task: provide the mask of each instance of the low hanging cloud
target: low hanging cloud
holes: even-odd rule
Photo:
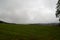
[[[23,23],[25,24],[26,23],[57,23],[58,21],[59,20],[55,17],[56,5],[56,4],[58,0],[0,0],[0,20],[1,20],[12,23],[20,23],[18,24]]]

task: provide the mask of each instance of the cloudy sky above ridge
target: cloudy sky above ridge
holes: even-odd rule
[[[0,20],[6,21],[6,22],[19,23],[54,23],[58,22],[58,20],[55,16],[56,6],[56,4],[58,0],[0,0]]]

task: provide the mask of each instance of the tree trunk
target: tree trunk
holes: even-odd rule
[[[60,26],[60,17],[59,19],[59,28]]]

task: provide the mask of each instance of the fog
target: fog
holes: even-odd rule
[[[0,0],[0,20],[7,21],[5,22],[14,23],[20,24],[24,23],[22,24],[31,23],[58,23],[58,21],[59,23],[58,18],[57,19],[55,15],[56,9],[56,4],[58,0]]]

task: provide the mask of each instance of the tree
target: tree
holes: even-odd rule
[[[56,9],[57,7],[56,16],[57,17],[59,18],[59,24],[60,22],[60,0],[58,0],[57,5]]]
[[[57,5],[56,9],[57,7],[56,16],[57,17],[59,18],[59,27],[60,25],[60,0],[58,0]]]

